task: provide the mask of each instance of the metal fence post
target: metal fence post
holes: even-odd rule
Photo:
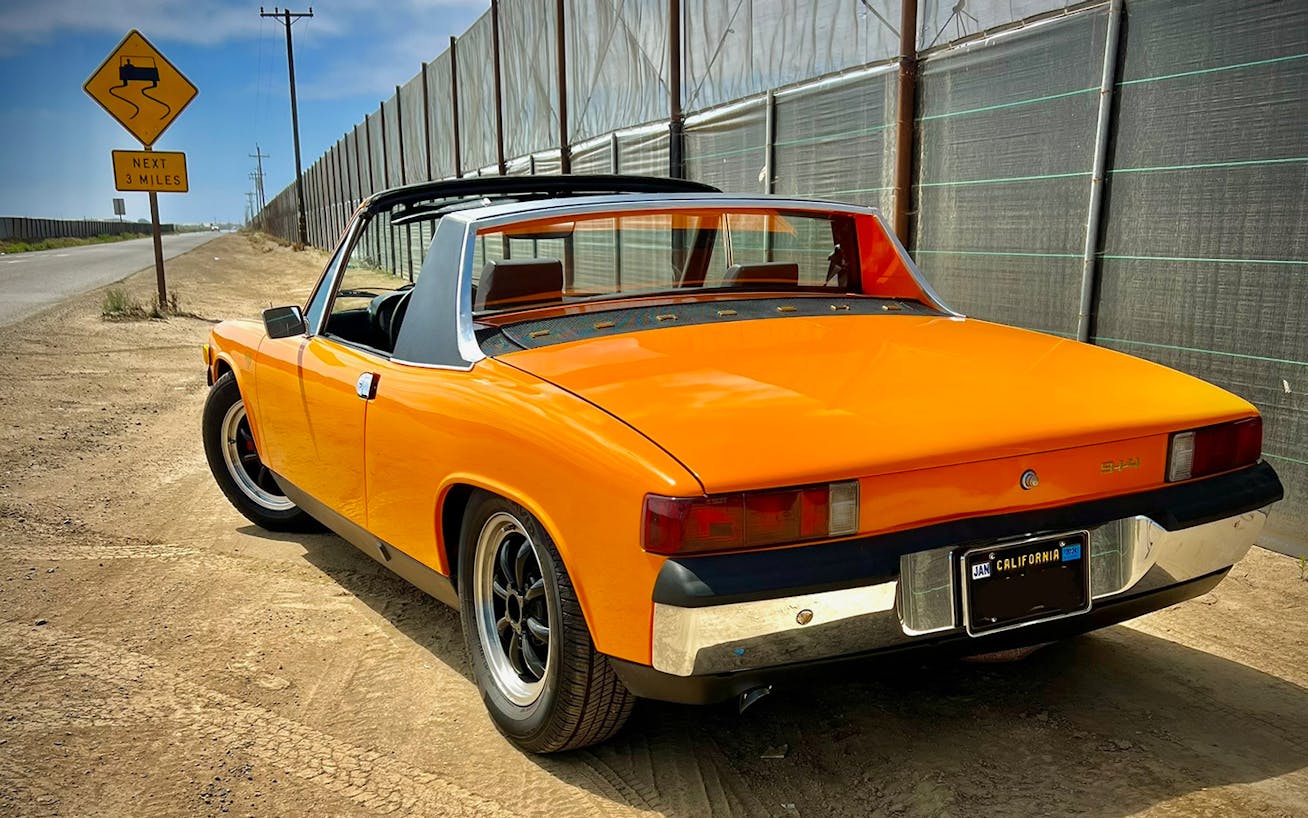
[[[894,230],[904,247],[911,247],[910,226],[910,215],[913,177],[913,152],[916,100],[916,81],[918,70],[917,47],[917,0],[902,0],[901,16],[895,158],[894,197]]]
[[[344,231],[345,191],[341,170],[341,148],[342,142],[338,141],[334,149],[335,183],[335,208],[333,212],[333,223],[335,231],[338,237]]]
[[[491,0],[493,77],[494,87],[496,150],[498,171],[501,176],[506,175],[507,168],[506,164],[504,142],[500,33],[498,0]]]
[[[458,74],[457,39],[451,35],[450,42],[451,82],[451,95],[454,166],[455,178],[463,176],[461,151],[460,123],[458,93]]]
[[[765,137],[764,174],[764,193],[771,194],[775,192],[775,154],[776,132],[776,98],[774,90],[768,90],[765,100]],[[770,230],[767,234],[770,240],[771,236]]]
[[[397,122],[400,176],[400,185],[407,184],[407,167],[404,134],[405,111],[402,100],[401,86],[395,85],[395,91]],[[409,281],[413,281],[412,240],[410,225],[406,223],[404,227],[404,263]]]
[[[380,146],[382,170],[382,190],[390,188],[389,169],[389,161],[387,141],[387,131],[385,102],[384,100],[379,103],[379,120],[381,132]],[[372,136],[369,132],[369,140]]]
[[[356,125],[354,132],[355,138],[358,191],[359,200],[356,204],[356,208],[371,192],[371,168],[370,157],[366,149],[366,142],[360,139],[359,132],[360,125]],[[365,258],[369,254],[367,232],[362,238]],[[364,167],[366,163],[368,167],[367,183],[369,190],[365,193],[365,180]],[[367,125],[366,118],[362,124],[366,136]]]
[[[1093,326],[1097,285],[1097,250],[1101,220],[1108,144],[1113,126],[1112,103],[1116,85],[1116,70],[1120,55],[1122,0],[1111,0],[1099,100],[1096,136],[1083,258],[1082,278],[1077,327],[1077,340],[1090,343]]]
[[[313,246],[315,237],[314,212],[315,191],[312,163],[305,174],[305,219],[306,225],[304,242],[305,246]]]
[[[387,135],[387,124],[385,99],[379,103],[379,119],[381,135],[382,190],[390,188],[389,165],[389,153]],[[381,246],[382,237],[378,237],[379,245],[378,249],[382,264],[392,275],[396,274],[394,262],[394,228],[389,224],[389,213],[387,219],[387,233],[385,247]]]
[[[682,110],[681,87],[682,60],[681,37],[681,7],[680,0],[669,0],[669,176],[673,178],[685,178],[684,143],[684,122]]]
[[[363,164],[366,160],[359,134],[360,125],[357,123],[353,130],[353,134],[355,145],[355,182],[356,180],[355,190],[359,200],[352,204],[357,207],[364,197],[364,187],[365,177]]]
[[[332,249],[337,217],[336,212],[337,191],[336,178],[336,146],[332,145],[324,156],[325,164],[325,193],[327,200],[325,219],[325,225],[324,247],[328,250]]]
[[[353,174],[349,161],[349,132],[342,136],[342,148],[339,160],[341,172],[342,206],[342,230],[347,229],[349,221],[354,211],[353,188],[352,178]]]
[[[325,231],[323,222],[325,213],[325,191],[322,177],[324,164],[320,158],[314,165],[313,175],[314,181],[314,197],[316,204],[314,219],[315,240],[314,245],[320,247],[325,246]]]
[[[555,0],[556,20],[555,40],[558,96],[560,162],[562,174],[571,174],[571,157],[568,112],[568,101],[565,24],[565,0]]]
[[[433,172],[430,130],[430,109],[428,79],[428,63],[423,61],[421,69],[423,105],[422,109],[424,154],[425,158],[425,181],[433,181]]]

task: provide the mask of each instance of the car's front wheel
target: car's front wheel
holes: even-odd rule
[[[474,674],[484,701],[498,729],[520,748],[537,754],[570,750],[604,741],[622,728],[629,716],[635,699],[614,673],[606,657],[596,651],[569,576],[549,535],[525,509],[503,498],[483,492],[473,497],[463,523],[459,557],[459,593],[464,633]]]
[[[303,532],[321,530],[321,525],[286,497],[270,471],[261,460],[256,447],[245,405],[235,378],[231,372],[226,372],[214,383],[206,400],[203,413],[202,432],[207,461],[218,485],[236,509],[252,522],[266,530]]]

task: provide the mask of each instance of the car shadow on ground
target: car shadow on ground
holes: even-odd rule
[[[1182,796],[1202,799],[1205,789],[1258,782],[1308,768],[1308,690],[1250,667],[1126,627],[1119,626],[1042,649],[1022,662],[986,665],[951,661],[853,670],[848,681],[782,688],[740,715],[731,704],[695,708],[642,700],[624,732],[600,747],[532,760],[546,772],[621,804],[675,816],[730,815],[995,815],[1074,814],[1117,818]],[[434,656],[471,680],[456,612],[420,593],[333,535],[292,538],[305,547],[305,558]],[[1302,796],[1304,783],[1262,785],[1258,797],[1274,804]]]

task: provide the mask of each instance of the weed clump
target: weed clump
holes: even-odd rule
[[[120,321],[142,320],[151,317],[151,313],[137,300],[120,288],[110,288],[106,292],[102,302],[101,315],[104,320]]]
[[[153,320],[164,320],[170,317],[203,318],[195,313],[181,308],[179,294],[175,291],[168,292],[165,301],[161,304],[157,296],[152,297],[147,307],[120,288],[110,288],[106,292],[102,302],[101,315],[104,320],[116,321]]]

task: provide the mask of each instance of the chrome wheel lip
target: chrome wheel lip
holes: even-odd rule
[[[540,545],[536,543],[519,520],[508,512],[497,512],[486,521],[478,537],[474,563],[472,596],[476,629],[492,682],[499,693],[510,702],[520,707],[528,707],[539,699],[555,667],[553,640],[545,637],[545,658],[543,670],[537,680],[528,680],[514,668],[505,646],[501,640],[499,625],[502,618],[496,608],[496,574],[501,552],[513,542],[523,542],[529,548],[537,572],[543,580],[543,555]],[[526,621],[524,596],[510,590],[509,596],[517,602],[520,620]],[[548,611],[556,593],[548,581],[544,581],[544,608]],[[520,634],[530,629],[523,623]],[[507,619],[509,603],[506,597],[505,604]]]
[[[270,511],[288,511],[295,508],[294,503],[283,495],[270,492],[259,485],[255,477],[250,474],[242,461],[239,440],[241,427],[244,423],[248,433],[248,420],[243,401],[237,400],[225,413],[220,429],[222,454],[229,473],[239,489],[247,498],[261,507]]]

